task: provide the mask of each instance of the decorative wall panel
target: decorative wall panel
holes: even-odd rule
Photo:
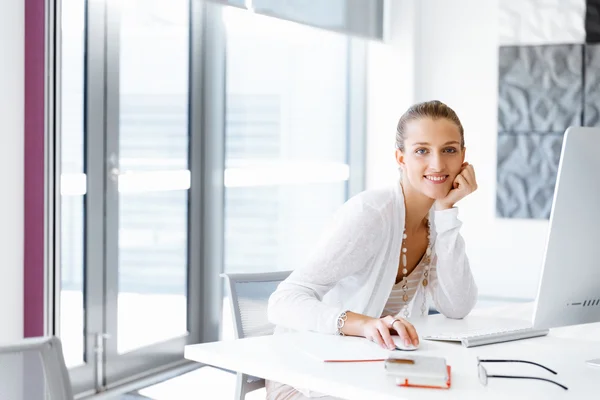
[[[499,4],[498,138],[496,212],[499,217],[510,218],[549,218],[554,191],[564,132],[570,126],[600,126],[600,0],[499,0]]]
[[[550,133],[540,134],[534,133],[518,134],[501,132],[498,137],[498,159],[497,180],[498,184],[496,209],[499,215],[511,218],[528,218],[545,219],[549,218],[560,155],[562,145],[563,133]]]
[[[583,124],[586,126],[591,126],[596,127],[600,126],[600,44],[596,44],[592,45],[586,45],[585,54],[585,61],[584,96],[584,105]]]
[[[499,131],[532,132],[563,131],[569,126],[580,124],[582,109],[582,45],[547,45],[543,46],[519,46],[501,47],[499,51]]]

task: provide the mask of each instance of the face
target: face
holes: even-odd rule
[[[459,129],[454,123],[446,119],[438,119],[424,118],[409,122],[406,126],[405,133],[404,152],[396,149],[396,158],[403,171],[405,179],[410,186],[430,198],[436,200],[444,198],[452,188],[453,181],[460,172],[464,161],[465,152],[461,145],[461,137]]]

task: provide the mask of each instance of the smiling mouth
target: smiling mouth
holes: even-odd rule
[[[445,183],[449,176],[447,175],[425,175],[424,177],[431,182],[437,184]]]

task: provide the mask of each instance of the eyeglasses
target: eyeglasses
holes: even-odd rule
[[[492,359],[479,359],[479,356],[477,359],[478,372],[478,376],[480,381],[482,385],[486,386],[489,378],[502,378],[525,379],[540,380],[549,382],[561,387],[566,390],[568,390],[567,387],[555,381],[548,379],[539,377],[527,376],[497,375],[489,375],[486,369],[481,363],[487,362],[502,363],[524,363],[538,366],[556,375],[557,373],[551,369],[544,366],[540,364],[534,362],[522,360],[514,360]]]

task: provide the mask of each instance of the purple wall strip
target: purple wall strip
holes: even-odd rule
[[[24,77],[24,189],[24,337],[40,336],[44,334],[44,148],[44,91],[45,17],[44,0],[25,0],[24,5],[25,28]]]

